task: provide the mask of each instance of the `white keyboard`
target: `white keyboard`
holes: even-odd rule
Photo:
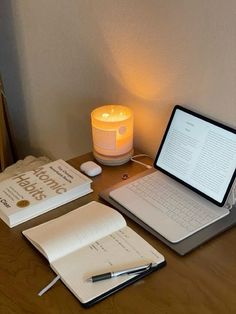
[[[111,192],[110,196],[151,227],[172,242],[178,242],[229,213],[228,209],[217,207],[196,194],[184,187],[179,188],[179,184],[162,174],[155,172],[147,175],[127,184]]]

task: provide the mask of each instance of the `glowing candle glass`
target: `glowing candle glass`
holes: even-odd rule
[[[96,159],[103,164],[110,165],[119,165],[124,163],[129,160],[133,153],[133,113],[131,109],[127,107],[119,105],[106,105],[95,109],[92,111],[91,116],[92,126],[93,148],[93,152]]]

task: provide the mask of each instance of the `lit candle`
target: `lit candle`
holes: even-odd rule
[[[91,115],[92,125],[93,147],[94,155],[97,160],[104,164],[115,165],[121,164],[128,161],[132,155],[133,149],[133,113],[131,109],[127,107],[119,105],[107,105],[97,108],[92,111]]]

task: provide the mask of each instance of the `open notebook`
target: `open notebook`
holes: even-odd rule
[[[230,213],[230,207],[227,200],[235,179],[236,171],[236,131],[231,128],[200,115],[180,106],[175,106],[156,157],[154,163],[155,171],[114,189],[110,191],[109,196],[135,216],[172,243],[176,243],[186,238],[207,226],[221,219]]]
[[[166,264],[164,256],[160,253],[133,230],[127,226],[126,222],[122,215],[112,208],[97,202],[93,201],[64,215],[35,227],[23,231],[24,236],[46,257],[49,262],[51,267],[58,276],[54,279],[60,278],[63,282],[79,300],[86,307],[90,306],[144,277],[156,270],[162,267]],[[152,263],[152,267],[142,272],[127,274],[113,278],[96,282],[91,282],[90,277],[96,275],[140,266]]]

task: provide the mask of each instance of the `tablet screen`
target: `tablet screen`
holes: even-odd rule
[[[233,129],[200,115],[180,106],[175,106],[154,163],[154,166],[212,201],[218,205],[223,207],[235,177],[236,171],[236,131]]]

